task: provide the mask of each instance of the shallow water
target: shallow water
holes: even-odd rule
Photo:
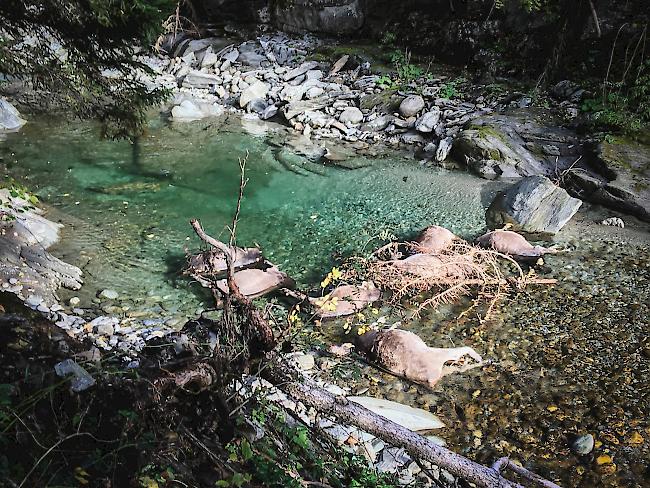
[[[246,189],[236,236],[240,245],[260,244],[267,258],[302,284],[316,283],[339,257],[371,249],[390,235],[405,236],[430,223],[439,223],[463,235],[476,234],[483,226],[484,205],[495,186],[465,174],[424,168],[401,155],[386,153],[382,159],[352,155],[353,170],[315,164],[297,153],[304,144],[291,138],[285,128],[275,125],[262,125],[232,117],[228,120],[170,125],[155,120],[137,144],[100,140],[97,126],[86,123],[43,119],[30,122],[21,133],[10,136],[0,147],[3,160],[57,213],[50,213],[67,224],[64,240],[53,250],[55,254],[84,268],[87,282],[79,295],[86,306],[100,289],[112,289],[131,300],[130,308],[161,306],[191,316],[205,295],[180,275],[186,249],[200,247],[188,224],[189,218],[199,218],[207,231],[226,240],[237,196],[240,175],[238,159],[248,154]]]
[[[0,144],[0,156],[52,209],[49,216],[67,223],[64,238],[53,253],[84,268],[87,282],[80,294],[83,306],[90,306],[98,290],[112,288],[119,292],[127,313],[186,317],[205,304],[206,295],[180,275],[186,248],[200,247],[187,222],[198,216],[209,232],[226,238],[238,187],[238,159],[249,150],[248,180],[237,237],[241,245],[260,244],[269,258],[304,285],[318,283],[329,267],[346,255],[368,251],[393,235],[403,239],[428,224],[440,224],[467,238],[482,231],[484,209],[498,185],[464,174],[421,167],[411,158],[385,151],[382,158],[355,156],[352,170],[313,164],[298,154],[301,145],[281,127],[246,123],[247,133],[239,120],[169,126],[156,120],[136,147],[126,142],[100,141],[95,125],[43,119],[32,122]],[[555,240],[569,252],[548,257],[541,273],[560,280],[558,286],[532,288],[503,302],[489,321],[481,322],[471,314],[458,321],[449,307],[415,321],[404,320],[403,327],[418,332],[428,344],[438,347],[469,345],[494,364],[485,368],[443,378],[433,391],[362,366],[359,377],[351,373],[356,365],[337,367],[334,379],[375,395],[430,409],[443,419],[448,427],[438,432],[454,449],[487,464],[505,454],[565,486],[650,486],[650,418],[648,378],[650,374],[650,258],[648,252],[648,228],[627,218],[625,230],[593,225],[607,214],[586,206]],[[599,444],[591,455],[575,456],[568,448],[572,435],[592,433]],[[336,342],[342,339],[341,324],[332,321],[316,333]],[[613,457],[613,464],[598,465],[596,458],[605,454]]]

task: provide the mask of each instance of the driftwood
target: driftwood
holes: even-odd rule
[[[278,388],[306,406],[311,407],[321,413],[333,416],[340,422],[355,426],[386,441],[395,446],[404,448],[413,458],[430,462],[467,481],[483,488],[524,488],[520,484],[510,481],[502,475],[501,470],[516,465],[503,461],[494,467],[489,467],[479,464],[434,443],[424,437],[405,428],[345,398],[333,395],[296,371],[294,367],[284,361],[277,361],[267,361],[261,370],[264,377]],[[224,253],[228,263],[227,283],[229,287],[228,300],[232,299],[239,304],[243,313],[241,319],[247,322],[248,326],[256,330],[269,351],[276,343],[270,325],[246,296],[241,293],[234,279],[233,253],[231,247],[207,235],[197,220],[192,220],[191,224],[200,239]],[[533,474],[524,468],[516,466],[516,473],[546,488],[559,488],[558,486]],[[190,384],[201,384],[196,375],[192,373]]]
[[[538,476],[526,469],[511,462],[502,461],[493,467],[484,466],[434,443],[426,438],[387,419],[343,397],[334,395],[315,384],[312,380],[305,378],[298,379],[287,373],[291,366],[281,363],[266,369],[264,375],[266,379],[297,400],[321,413],[333,416],[339,422],[355,426],[362,430],[378,437],[397,447],[403,448],[415,459],[429,462],[479,487],[486,488],[524,488],[521,484],[506,479],[501,473],[507,468],[513,469],[517,474],[546,488],[559,488],[559,486]]]

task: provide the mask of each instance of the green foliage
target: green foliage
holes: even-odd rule
[[[650,122],[650,61],[647,61],[639,67],[636,78],[631,82],[627,84],[623,82],[605,84],[602,88],[602,93],[595,97],[584,100],[581,106],[582,111],[589,114],[599,127],[630,133],[635,133],[647,127]]]
[[[424,74],[424,70],[420,67],[411,63],[411,55],[410,51],[406,50],[404,52],[396,50],[391,53],[390,58],[391,62],[396,70],[399,81],[404,83],[408,83],[418,78]]]
[[[150,43],[164,20],[175,8],[175,0],[135,0],[127,2],[120,0],[2,0],[0,7],[0,74],[29,81],[42,93],[52,92],[52,96],[46,101],[65,108],[80,117],[95,117],[105,122],[107,134],[115,137],[135,135],[141,131],[144,121],[144,110],[148,106],[159,102],[168,95],[164,90],[149,90],[144,84],[130,76],[136,69],[150,70],[135,58],[136,47]],[[109,71],[113,76],[105,76]]]
[[[326,479],[328,485],[337,488],[355,487],[360,488],[394,488],[397,484],[394,476],[378,473],[372,469],[364,458],[350,453],[333,444],[324,451],[321,444],[312,440],[310,429],[300,425],[293,427],[288,426],[283,412],[263,399],[261,404],[251,412],[251,417],[265,430],[265,435],[253,443],[244,438],[237,439],[226,446],[230,463],[236,473],[226,479],[217,482],[216,487],[239,487],[245,483],[249,483],[278,488],[299,488],[306,485],[305,481]]]
[[[458,77],[450,81],[443,85],[439,94],[443,98],[450,99],[458,97],[460,93],[459,87],[468,80],[462,77]]]
[[[395,33],[391,31],[386,31],[380,40],[381,45],[390,46],[394,45],[395,42],[397,37]]]

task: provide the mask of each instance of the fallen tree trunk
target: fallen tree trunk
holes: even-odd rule
[[[378,437],[395,446],[404,448],[414,459],[427,461],[477,486],[485,488],[523,488],[522,485],[504,478],[500,471],[508,467],[526,479],[546,488],[559,488],[559,486],[536,475],[523,467],[502,461],[493,467],[484,466],[432,442],[424,437],[341,396],[336,396],[325,390],[306,378],[299,378],[287,373],[291,366],[280,363],[264,370],[264,378],[295,399],[321,413],[331,415],[339,422],[355,426],[362,430]]]
[[[487,467],[435,444],[424,437],[342,397],[333,395],[296,371],[292,366],[281,361],[267,361],[261,371],[265,379],[296,400],[320,412],[334,417],[337,421],[352,425],[380,438],[395,446],[404,448],[414,459],[428,461],[460,478],[483,488],[523,488],[523,486],[507,479],[501,474],[501,470],[515,466],[517,474],[546,488],[560,488],[555,484],[546,480],[521,467],[503,461],[492,467]],[[192,220],[191,224],[200,239],[223,252],[228,263],[228,283],[230,290],[229,296],[242,306],[245,313],[243,320],[248,320],[249,327],[258,328],[260,336],[273,338],[272,328],[248,298],[240,292],[233,278],[233,256],[231,247],[207,235],[197,220]],[[274,339],[266,345],[276,343]],[[197,378],[193,375],[192,379],[196,382]]]

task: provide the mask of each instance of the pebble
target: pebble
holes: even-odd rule
[[[577,437],[571,444],[571,450],[575,453],[579,455],[586,455],[592,452],[594,445],[594,438],[592,434],[585,434]]]
[[[75,296],[75,297],[70,298],[68,302],[71,307],[77,307],[80,303],[81,302],[80,298]]]

